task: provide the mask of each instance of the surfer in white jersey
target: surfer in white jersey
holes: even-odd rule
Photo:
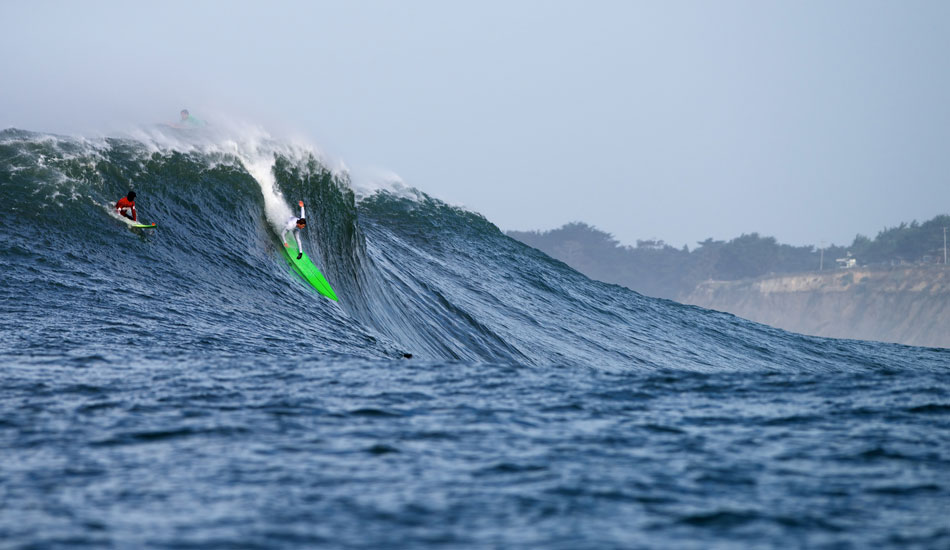
[[[282,241],[285,247],[289,246],[287,242],[286,235],[289,231],[293,231],[294,236],[296,240],[298,252],[297,259],[298,260],[302,259],[303,251],[300,235],[300,231],[306,228],[306,223],[304,207],[302,200],[298,202],[300,209],[300,214],[299,218],[292,218],[288,220],[281,234]]]

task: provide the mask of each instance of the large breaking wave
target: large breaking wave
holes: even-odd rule
[[[315,150],[266,138],[196,137],[183,132],[149,130],[132,137],[87,139],[10,130],[0,132],[0,264],[3,275],[4,332],[15,336],[3,352],[42,355],[50,346],[75,348],[77,355],[120,349],[135,357],[159,348],[164,353],[268,354],[323,354],[383,358],[410,353],[420,359],[593,367],[607,369],[763,370],[881,369],[903,365],[906,347],[797,336],[731,316],[643,296],[628,289],[589,280],[572,269],[508,237],[481,215],[448,205],[417,190],[355,193],[345,169],[333,169]],[[340,296],[338,305],[320,297],[295,276],[282,258],[276,230],[299,199],[307,203],[309,223],[304,245]],[[140,218],[159,223],[154,233],[136,233],[110,217],[108,205],[135,188]],[[936,367],[947,360],[945,352],[915,349],[915,365]]]

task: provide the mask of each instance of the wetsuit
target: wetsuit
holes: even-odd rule
[[[297,244],[298,254],[303,252],[302,244],[300,236],[300,230],[296,226],[297,220],[301,218],[305,218],[305,212],[303,204],[300,202],[300,214],[299,218],[292,218],[287,221],[281,235],[283,242],[286,242],[286,234],[292,230]]]
[[[116,204],[115,207],[118,213],[134,221],[137,221],[137,214],[135,208],[135,203],[126,197],[122,197]],[[128,214],[131,213],[131,216]]]
[[[190,115],[186,116],[188,117],[182,119],[180,126],[186,128],[196,128],[203,127],[207,124],[204,121]]]

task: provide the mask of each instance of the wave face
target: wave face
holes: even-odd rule
[[[85,139],[7,130],[0,133],[0,356],[5,364],[0,425],[9,510],[21,510],[0,521],[0,536],[21,545],[164,546],[198,545],[379,547],[396,534],[409,546],[594,547],[704,547],[736,541],[753,546],[826,545],[942,546],[950,540],[937,511],[950,495],[948,351],[807,337],[590,280],[561,263],[506,236],[485,218],[414,191],[378,191],[357,197],[345,173],[334,172],[312,151],[269,140],[196,140],[191,136]],[[284,262],[277,232],[299,199],[308,205],[304,247],[338,293],[338,304],[318,296]],[[133,231],[111,216],[109,204],[134,188],[140,219],[159,224],[152,232]],[[208,475],[183,470],[180,459]],[[50,479],[79,493],[46,486]]]

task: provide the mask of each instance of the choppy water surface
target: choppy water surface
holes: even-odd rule
[[[950,351],[804,337],[588,280],[562,264],[507,238],[483,218],[419,194],[354,196],[344,175],[329,172],[317,158],[274,143],[266,150],[229,150],[211,143],[161,147],[129,139],[90,141],[7,130],[0,136],[0,548],[946,548],[950,542]],[[310,291],[282,260],[271,211],[305,199],[312,224],[305,243],[341,298],[338,305]],[[138,190],[140,216],[160,224],[152,234],[135,233],[109,217],[104,205],[131,188]]]

